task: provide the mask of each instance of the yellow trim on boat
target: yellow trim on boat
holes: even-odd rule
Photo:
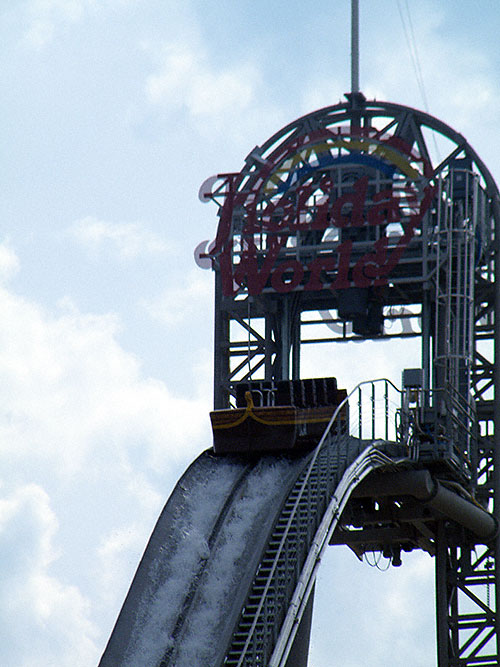
[[[301,410],[290,406],[280,406],[255,408],[253,400],[250,392],[246,392],[245,397],[247,405],[241,416],[237,418],[229,423],[214,423],[213,417],[218,414],[230,417],[237,411],[233,409],[224,410],[219,412],[211,413],[212,422],[212,426],[214,430],[228,429],[236,427],[245,422],[248,418],[252,419],[258,423],[268,426],[280,426],[300,424],[328,423],[335,408],[322,408],[327,413],[322,416],[300,415]],[[259,416],[255,411],[269,412],[273,415],[274,419],[267,419],[263,416]],[[279,417],[278,412],[285,413],[282,418]],[[292,411],[294,413],[292,418],[289,416]],[[319,407],[316,411],[321,410]]]

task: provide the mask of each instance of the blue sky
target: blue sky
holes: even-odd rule
[[[159,511],[186,465],[210,443],[208,415],[212,389],[212,275],[194,265],[193,248],[216,233],[215,209],[198,201],[198,187],[212,173],[239,170],[249,151],[297,116],[339,101],[349,89],[349,2],[231,0],[11,0],[0,8],[0,87],[2,99],[0,194],[0,552],[0,662],[6,667],[83,667],[97,663]],[[465,135],[496,177],[500,178],[498,123],[500,119],[500,10],[496,1],[361,1],[361,87],[366,96],[424,108]],[[433,561],[420,553],[408,556],[400,570],[383,573],[358,563],[350,553],[331,548],[321,569],[311,667],[372,665],[425,666],[434,663]],[[340,361],[332,351],[309,354],[304,371],[321,375],[326,366],[347,388],[372,375],[398,376],[410,357],[418,363],[416,347],[348,344]],[[426,96],[418,87],[399,10],[408,22],[408,5]]]

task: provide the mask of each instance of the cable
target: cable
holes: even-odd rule
[[[369,552],[365,552],[363,555],[365,562],[371,567],[377,568],[380,571],[384,572],[388,570],[391,564],[391,560],[390,557],[387,561],[387,567],[380,567],[379,564],[382,558],[382,552],[373,552],[373,562],[370,562],[368,555]],[[378,553],[378,558],[377,556]]]
[[[411,60],[418,88],[421,95],[425,111],[430,114],[424,82],[424,79],[418,52],[417,42],[415,36],[408,0],[405,0],[406,15],[409,28],[407,26],[401,5],[401,0],[397,0],[398,9],[400,16],[405,37],[407,42]],[[433,135],[433,141],[436,154],[439,160],[440,152],[437,143],[435,132]]]
[[[424,83],[422,71],[418,54],[418,51],[408,1],[405,2],[406,11],[409,28],[408,28],[401,6],[401,0],[397,0],[398,8],[406,40],[407,41],[411,60],[420,94],[421,94],[424,106],[426,112],[429,113],[429,108]]]

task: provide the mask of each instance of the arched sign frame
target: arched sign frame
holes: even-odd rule
[[[464,411],[466,416],[456,429],[460,449],[457,477],[483,506],[500,515],[496,498],[500,488],[500,409],[493,378],[500,376],[500,330],[495,313],[500,312],[500,285],[495,284],[495,268],[499,266],[495,239],[500,238],[500,195],[491,173],[464,137],[440,120],[407,106],[366,100],[361,93],[351,93],[347,102],[322,109],[295,120],[248,154],[241,172],[214,176],[201,188],[200,199],[215,202],[220,210],[217,236],[203,255],[215,271],[215,355],[214,396],[216,409],[229,406],[235,382],[262,377],[266,381],[300,377],[300,349],[303,344],[415,336],[421,339],[424,392],[452,391],[460,400],[448,413]],[[500,632],[496,609],[500,606],[497,566],[500,541],[477,548],[443,525],[437,542],[436,577],[439,665],[449,665],[458,654],[464,665],[471,664]],[[458,601],[464,596],[478,606],[474,624]],[[494,585],[496,603],[478,597],[476,586],[481,579],[484,590]],[[322,323],[328,333],[314,340],[307,336],[308,326]],[[453,459],[452,453],[441,450],[438,438],[432,442],[432,456]],[[440,417],[435,410],[432,418],[437,432]],[[447,421],[444,431],[451,435],[454,425]]]

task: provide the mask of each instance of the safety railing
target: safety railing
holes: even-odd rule
[[[401,422],[399,415],[402,394],[388,379],[360,383],[337,407],[320,441],[286,501],[264,554],[224,664],[228,666],[243,667],[260,664],[281,665],[291,636],[287,630],[285,638],[278,631],[284,622],[290,623],[289,631],[293,634],[301,614],[295,613],[307,599],[317,563],[327,543],[331,528],[340,515],[352,489],[371,470],[381,465],[391,465],[392,461],[374,441],[397,441]],[[277,654],[273,648],[279,635],[284,644]],[[348,412],[349,433],[345,427]],[[304,583],[296,588],[299,579]],[[359,438],[368,440],[364,445]]]
[[[454,436],[455,430],[472,438],[470,410],[460,398],[443,390],[426,392],[418,388],[399,390],[389,379],[379,379],[358,384],[336,409],[321,439],[285,502],[263,556],[224,664],[228,667],[247,667],[264,664],[274,667],[283,667],[313,584],[318,563],[353,488],[376,467],[397,465],[401,460],[419,456],[419,447],[426,442],[435,453],[447,437],[451,448],[464,458],[466,451],[458,451],[461,441]],[[426,431],[426,419],[431,426],[439,422],[439,418],[444,419],[444,430]],[[383,446],[389,443],[404,445],[406,449],[395,450]],[[445,456],[450,456],[450,450],[443,451]]]
[[[430,458],[452,461],[468,479],[473,473],[475,460],[477,456],[478,440],[477,422],[473,402],[450,386],[445,389],[424,390],[420,388],[411,388],[404,391],[401,413],[401,433],[406,433],[412,457],[424,460]]]
[[[399,389],[388,379],[378,379],[360,383],[347,397],[349,408],[350,435],[359,439],[380,440],[399,442],[403,439],[406,443],[408,434],[403,432],[403,426],[405,422],[401,414],[403,392]]]

